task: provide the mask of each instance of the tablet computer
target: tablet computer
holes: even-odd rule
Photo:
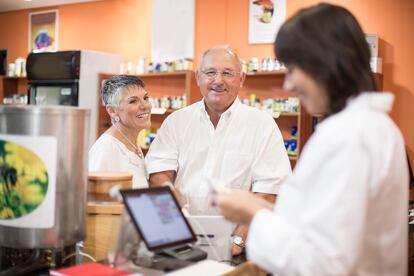
[[[120,191],[129,214],[141,238],[149,250],[156,252],[171,248],[187,245],[196,242],[197,238],[190,225],[181,210],[177,201],[173,195],[170,188],[168,186],[152,188],[125,190]]]

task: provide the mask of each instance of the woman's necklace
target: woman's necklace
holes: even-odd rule
[[[117,130],[135,150],[135,151],[139,158],[143,159],[143,153],[140,147],[135,143],[131,142],[125,134],[117,127],[116,128]]]

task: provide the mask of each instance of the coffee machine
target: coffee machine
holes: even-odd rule
[[[47,269],[75,263],[76,249],[76,244],[85,238],[87,178],[87,160],[90,114],[90,110],[69,106],[0,106],[0,247],[0,275],[22,275],[33,274],[43,269]]]
[[[97,126],[100,94],[99,91],[99,74],[103,73],[108,74],[114,74],[118,73],[122,59],[120,56],[112,54],[86,50],[73,50],[69,51],[48,52],[40,53],[30,53],[27,58],[26,67],[28,82],[28,99],[30,105],[59,105],[76,106],[82,108],[91,109],[90,122],[89,146],[92,146],[97,137]]]

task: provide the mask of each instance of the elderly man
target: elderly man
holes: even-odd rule
[[[209,206],[209,199],[212,183],[219,183],[231,189],[237,189],[248,190],[273,202],[281,184],[291,173],[291,169],[289,161],[281,134],[272,117],[266,113],[244,105],[239,101],[238,92],[243,85],[246,76],[241,70],[240,58],[228,47],[217,46],[208,50],[203,54],[196,77],[203,99],[200,101],[173,113],[165,120],[158,132],[156,138],[151,146],[146,159],[151,186],[160,186],[170,183],[182,204],[187,205],[191,214],[202,215],[209,215],[218,214],[218,210]],[[238,226],[234,233],[233,256],[241,253],[244,246],[244,241],[247,235],[247,227]]]

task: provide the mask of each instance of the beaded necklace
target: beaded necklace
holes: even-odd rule
[[[139,158],[143,159],[143,153],[140,147],[135,143],[131,142],[125,134],[116,126],[117,131],[124,137],[127,141],[135,150],[135,151]]]

